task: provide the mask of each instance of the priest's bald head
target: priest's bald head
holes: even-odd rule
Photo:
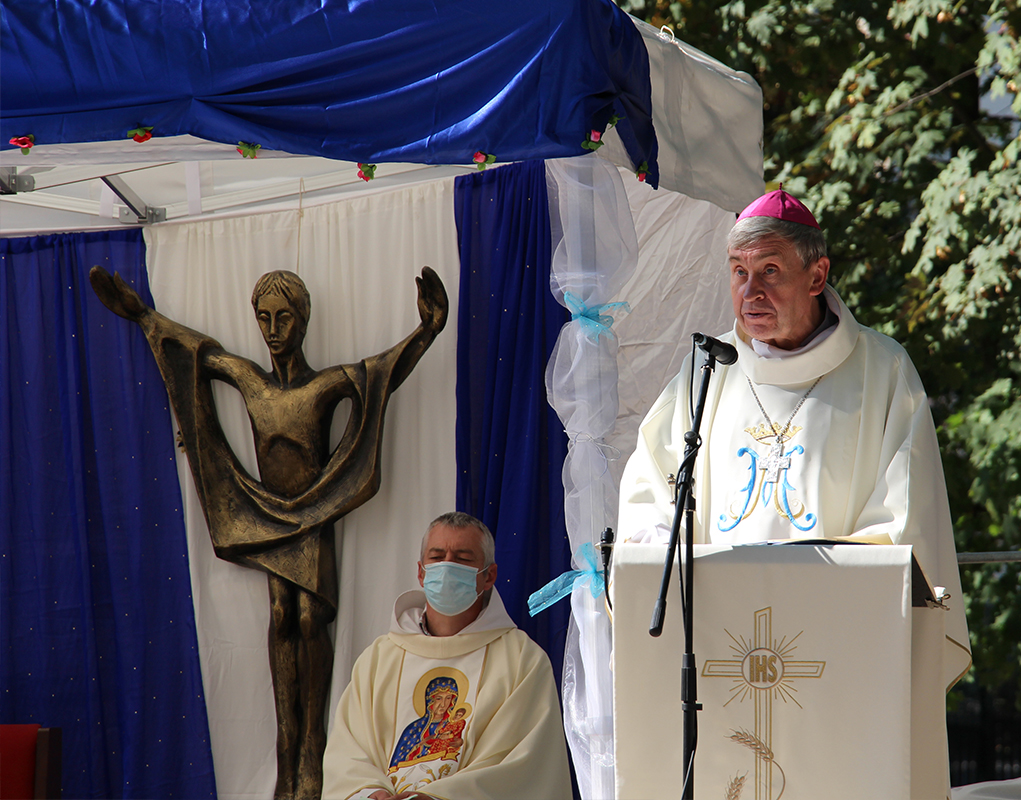
[[[728,256],[732,302],[739,333],[787,351],[796,348],[815,331],[825,317],[825,304],[821,297],[830,267],[824,235],[811,212],[793,196],[779,188],[756,200],[742,212],[728,237]]]

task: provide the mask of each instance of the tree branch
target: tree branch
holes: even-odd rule
[[[891,109],[886,111],[884,115],[891,115],[900,111],[920,101],[928,98],[942,91],[951,85],[962,79],[974,74],[980,69],[976,66],[948,80],[939,86],[929,91],[925,92],[907,100]]]

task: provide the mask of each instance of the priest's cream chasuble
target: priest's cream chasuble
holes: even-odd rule
[[[422,624],[423,592],[407,592],[398,599],[389,634],[378,638],[355,662],[350,683],[340,699],[324,757],[324,800],[362,800],[381,788],[392,794],[419,790],[439,800],[486,798],[498,800],[563,800],[571,796],[571,783],[559,700],[548,656],[509,618],[495,589],[488,604],[476,621],[455,636],[428,636]]]
[[[937,439],[925,391],[905,350],[891,339],[859,325],[834,291],[826,286],[825,299],[840,321],[829,336],[807,352],[780,358],[761,357],[737,331],[723,338],[733,341],[739,356],[734,366],[718,366],[712,376],[700,433],[704,441],[695,468],[696,542],[728,544],[807,538],[834,538],[910,545],[930,582],[948,591],[943,685],[949,689],[968,669],[971,658],[951,520]],[[691,360],[661,394],[640,427],[636,450],[627,464],[621,481],[618,541],[666,542],[673,515],[673,479],[684,453],[684,434],[692,427],[688,400]],[[695,394],[701,376],[696,369]]]

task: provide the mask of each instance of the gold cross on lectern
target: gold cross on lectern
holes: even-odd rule
[[[793,693],[797,691],[791,683],[792,679],[821,677],[826,663],[821,661],[794,661],[787,658],[796,648],[795,642],[800,632],[788,642],[785,636],[778,642],[773,639],[771,629],[771,607],[754,612],[754,638],[747,642],[743,636],[739,639],[724,629],[734,643],[730,648],[737,655],[737,659],[705,661],[702,672],[702,677],[728,677],[733,679],[732,695],[725,706],[735,699],[742,701],[751,694],[755,701],[754,728],[754,741],[742,741],[741,734],[731,737],[753,750],[756,754],[755,769],[756,800],[772,800],[773,767],[775,763],[772,750],[772,700],[777,697],[785,702],[789,699],[801,707]]]

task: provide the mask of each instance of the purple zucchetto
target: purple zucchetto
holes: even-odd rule
[[[820,228],[814,216],[804,204],[781,188],[768,193],[749,204],[738,216],[738,221],[750,217],[770,217]]]

